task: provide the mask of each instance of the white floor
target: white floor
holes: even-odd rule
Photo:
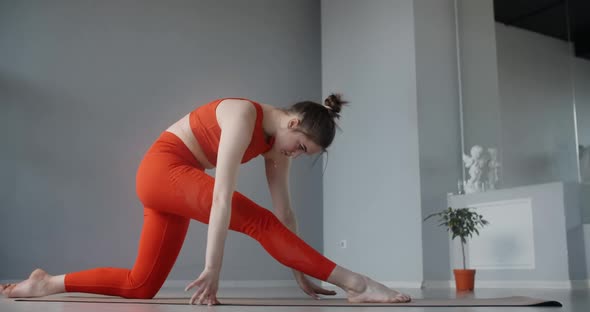
[[[280,307],[220,306],[206,307],[208,306],[137,304],[118,304],[76,303],[18,302],[5,298],[0,298],[0,312],[40,312],[79,311],[92,312],[96,311],[131,312],[168,312],[187,311],[228,312],[238,311],[243,312],[266,311],[270,312],[343,311],[368,312],[397,311],[407,311],[418,312],[425,311],[448,312],[452,311],[465,312],[502,311],[519,312],[524,311],[529,312],[544,311],[542,312],[559,311],[586,312],[590,311],[590,289],[577,290],[559,289],[485,289],[481,288],[468,295],[478,298],[483,298],[513,296],[527,296],[559,301],[563,304],[563,308],[541,307],[508,307],[494,308],[490,307],[470,308],[448,308],[436,307],[432,308],[374,307]],[[302,298],[307,297],[298,288],[234,288],[220,289],[219,293],[220,301],[223,302],[223,297]],[[415,298],[455,298],[457,295],[453,289],[401,289]],[[184,293],[182,289],[162,289],[157,296],[170,297],[185,297],[190,298],[190,293]],[[336,297],[344,298],[344,294],[340,292]]]

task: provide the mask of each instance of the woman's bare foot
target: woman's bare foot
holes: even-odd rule
[[[31,274],[28,279],[17,284],[10,284],[0,285],[0,291],[3,296],[11,298],[26,297],[39,297],[54,294],[61,291],[54,284],[52,278],[54,278],[42,269],[36,269]]]
[[[411,297],[391,289],[365,276],[360,275],[361,279],[360,280],[362,286],[356,289],[358,290],[347,290],[348,297],[348,301],[352,303],[405,303],[411,301]]]

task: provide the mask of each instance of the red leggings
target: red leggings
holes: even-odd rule
[[[214,178],[205,173],[203,168],[189,150],[179,138],[170,132],[164,132],[150,148],[139,166],[136,179],[136,188],[138,196],[144,206],[144,222],[135,263],[132,269],[106,267],[65,274],[65,287],[67,292],[79,292],[119,296],[127,298],[153,298],[165,281],[175,262],[183,244],[191,218],[207,224],[209,220],[214,183]],[[232,200],[232,209],[229,229],[243,233],[257,240],[270,255],[284,265],[325,282],[336,265],[312,248],[280,222],[272,212],[258,205],[238,192],[234,192]]]

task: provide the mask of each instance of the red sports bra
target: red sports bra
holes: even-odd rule
[[[241,163],[245,163],[259,155],[264,153],[271,149],[274,143],[274,137],[267,139],[262,126],[263,112],[261,105],[248,99],[238,98],[224,98],[218,99],[199,107],[190,113],[189,120],[191,129],[195,137],[209,162],[215,166],[217,165],[217,159],[221,130],[218,124],[216,116],[216,109],[220,102],[226,99],[238,99],[250,101],[255,106],[257,113],[254,130],[251,141],[242,158]]]

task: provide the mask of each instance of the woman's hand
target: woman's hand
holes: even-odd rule
[[[336,295],[335,291],[328,290],[321,287],[315,284],[308,279],[303,273],[294,271],[295,278],[300,287],[304,292],[310,296],[315,299],[322,299],[317,294],[328,295]]]
[[[196,286],[197,290],[188,303],[192,305],[195,301],[199,304],[215,305],[220,304],[216,297],[218,289],[219,277],[219,270],[205,269],[201,274],[198,279],[189,284],[185,289],[186,292]]]

